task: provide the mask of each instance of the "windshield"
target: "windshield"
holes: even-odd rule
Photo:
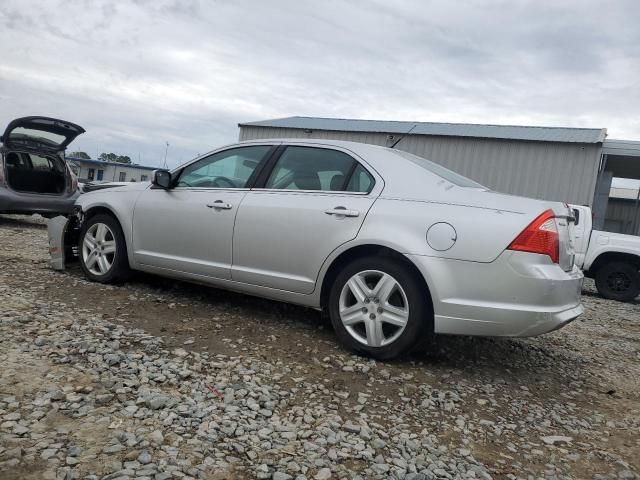
[[[460,187],[477,188],[487,189],[484,186],[450,170],[440,165],[410,153],[398,150],[387,149],[434,174]]]

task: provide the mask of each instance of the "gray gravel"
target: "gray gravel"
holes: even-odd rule
[[[46,232],[36,219],[0,217],[0,479],[268,479],[285,480],[370,479],[563,478],[637,479],[640,457],[640,306],[600,300],[587,284],[584,300],[588,313],[563,330],[535,339],[506,339],[438,338],[427,352],[388,364],[353,356],[336,347],[333,335],[316,312],[144,276],[120,287],[89,284],[75,269],[61,274],[46,268]]]

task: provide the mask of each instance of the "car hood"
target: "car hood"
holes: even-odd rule
[[[5,147],[12,149],[24,149],[50,153],[56,153],[64,151],[69,144],[79,135],[85,132],[83,128],[71,122],[53,118],[36,116],[17,118],[10,122],[7,126],[1,140]]]
[[[127,187],[132,184],[128,182],[88,182],[81,185],[81,191],[84,193],[111,188],[120,187]]]
[[[93,193],[111,193],[141,191],[150,187],[150,182],[105,182],[101,183],[87,183],[83,188],[84,195],[90,195]]]

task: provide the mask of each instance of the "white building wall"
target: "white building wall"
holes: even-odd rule
[[[141,177],[146,176],[147,182],[151,180],[153,170],[144,168],[138,168],[134,166],[105,164],[103,165],[97,164],[81,163],[79,168],[78,177],[83,180],[88,180],[89,178],[90,169],[94,169],[93,181],[99,181],[98,174],[99,170],[103,170],[103,176],[102,181],[132,181],[132,179],[136,181],[144,181]],[[121,180],[120,174],[124,173],[124,180]],[[78,164],[79,162],[75,161],[74,163]]]

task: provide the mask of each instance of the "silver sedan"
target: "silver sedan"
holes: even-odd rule
[[[156,170],[152,184],[140,183],[83,194],[76,203],[77,215],[65,228],[67,241],[77,245],[81,266],[90,281],[121,282],[133,269],[321,309],[327,312],[340,342],[351,350],[385,360],[408,352],[433,333],[499,336],[532,336],[558,329],[582,313],[580,294],[583,275],[574,265],[567,205],[499,194],[423,158],[392,149],[357,143],[314,140],[261,140],[227,146],[200,157],[172,171]],[[51,223],[50,234],[55,245],[63,230],[62,224]],[[66,251],[53,245],[52,251]]]

